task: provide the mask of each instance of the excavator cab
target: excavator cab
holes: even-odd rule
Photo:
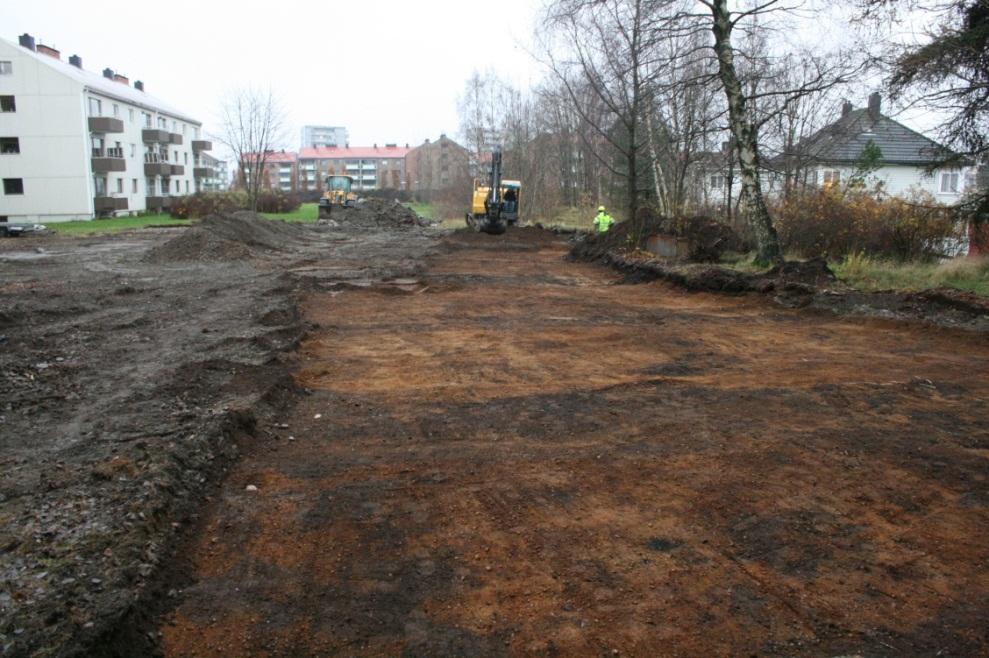
[[[502,153],[497,147],[492,153],[490,174],[487,181],[475,180],[470,211],[466,215],[466,223],[477,231],[495,235],[504,233],[508,226],[517,222],[519,217],[521,197],[521,182],[512,180],[503,180],[501,176]]]

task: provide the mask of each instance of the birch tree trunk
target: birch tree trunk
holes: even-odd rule
[[[662,163],[657,152],[655,134],[651,112],[646,114],[646,124],[649,150],[653,165],[655,184],[655,190],[658,207],[660,214],[665,216],[669,214],[669,195],[667,189]]]
[[[714,49],[718,60],[719,74],[726,96],[729,113],[729,126],[735,139],[742,185],[742,197],[746,198],[749,219],[757,240],[759,261],[780,265],[783,260],[779,240],[763,196],[759,176],[758,138],[756,127],[748,115],[745,95],[734,64],[734,54],[731,42],[732,22],[726,0],[711,0],[709,5],[713,16]]]

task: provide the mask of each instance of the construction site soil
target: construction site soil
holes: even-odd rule
[[[316,228],[275,225],[251,217],[217,218],[194,228],[79,240],[7,241],[0,249],[0,370],[3,374],[0,427],[0,647],[11,656],[127,655],[202,656],[464,655],[817,656],[983,655],[989,653],[989,480],[989,348],[977,313],[965,304],[957,327],[820,310],[811,303],[777,304],[788,284],[778,275],[762,295],[691,292],[659,275],[659,265],[610,254],[612,267],[570,259],[568,238],[535,229],[514,229],[502,236],[437,231],[338,211]]]

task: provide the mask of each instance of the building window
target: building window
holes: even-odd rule
[[[94,177],[94,189],[96,197],[106,197],[107,180],[105,177]]]
[[[163,117],[158,117],[158,128],[162,130],[167,130],[167,123],[165,118]]]
[[[175,181],[175,192],[176,194],[180,193],[180,182],[177,178]]]
[[[102,105],[101,100],[91,97],[89,99],[89,116],[94,117],[98,117],[102,116]]]
[[[19,139],[15,137],[4,137],[0,139],[0,154],[16,154],[20,153],[19,146]]]
[[[959,172],[942,172],[940,179],[940,192],[943,194],[956,194],[959,190]]]
[[[0,61],[0,75],[8,75],[12,74],[12,61]]]
[[[200,130],[198,127],[194,127],[193,130],[193,138],[198,140],[200,136]]]
[[[182,135],[186,135],[187,127],[187,125],[183,123],[181,127],[181,131]]]
[[[152,118],[150,114],[142,112],[143,123],[146,128],[152,128]]]
[[[823,170],[823,187],[828,188],[840,184],[840,170]]]
[[[23,186],[23,179],[19,178],[4,178],[3,181],[4,195],[21,195],[24,193]]]
[[[112,109],[114,118],[119,118],[119,113],[120,115],[119,109],[119,105],[115,104],[113,104]]]
[[[118,194],[122,194],[124,190],[123,189],[123,179],[119,177],[116,181],[116,190]]]
[[[184,158],[184,164],[187,165],[188,165],[188,152],[184,152],[183,154]]]
[[[146,194],[149,196],[154,196],[156,187],[156,182],[154,178],[146,178]]]
[[[189,194],[189,182],[187,179],[185,182],[185,193],[188,194]]]
[[[136,144],[131,143],[130,146],[130,157],[136,157]]]
[[[16,110],[15,97],[11,95],[4,95],[0,97],[0,112],[15,112]]]
[[[130,107],[128,110],[128,121],[133,124],[134,118],[134,110]]]
[[[138,179],[134,178],[133,180],[132,178],[132,194],[137,194],[138,192]]]
[[[710,187],[713,189],[724,189],[726,186],[726,177],[722,175],[712,175],[710,178]]]

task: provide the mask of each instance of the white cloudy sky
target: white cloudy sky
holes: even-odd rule
[[[91,0],[83,2],[34,0],[4,3],[0,10],[3,38],[13,41],[25,31],[61,51],[63,59],[79,53],[87,70],[100,71],[106,66],[145,83],[147,91],[202,119],[209,129],[225,89],[247,83],[271,87],[284,99],[293,126],[288,147],[298,148],[300,126],[309,123],[344,125],[349,131],[351,145],[420,143],[443,132],[453,135],[458,132],[457,99],[473,70],[493,69],[522,85],[539,77],[538,68],[527,53],[533,19],[541,0],[282,0],[262,2],[251,0],[171,0],[162,3]]]
[[[208,132],[226,89],[249,83],[271,88],[283,99],[292,122],[287,148],[299,148],[299,127],[308,123],[343,125],[350,131],[350,144],[417,143],[445,132],[452,136],[458,133],[457,99],[473,70],[491,70],[522,87],[538,82],[543,72],[527,51],[532,49],[532,29],[543,0],[239,0],[170,0],[163,3],[107,1],[24,0],[5,2],[0,11],[3,38],[13,40],[24,31],[62,51],[63,59],[78,53],[89,70],[100,71],[107,66],[145,84],[148,91],[204,121]],[[777,32],[776,38],[805,45],[818,39],[829,45],[851,38],[846,13],[832,10],[796,19],[796,29]],[[871,83],[850,91],[856,106],[864,105]],[[906,122],[922,130],[930,128],[931,120],[907,114]],[[807,0],[805,6],[819,5],[821,0]]]

